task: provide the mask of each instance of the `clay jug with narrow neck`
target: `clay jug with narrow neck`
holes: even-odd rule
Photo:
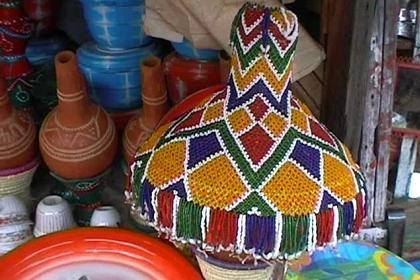
[[[65,51],[58,54],[55,58],[58,104],[47,116],[44,120],[39,135],[41,154],[51,171],[65,179],[84,179],[93,177],[100,174],[110,167],[117,151],[117,139],[115,127],[108,114],[100,107],[90,101],[86,92],[85,82],[78,66],[75,54],[69,51]]]
[[[14,108],[10,102],[8,96],[6,82],[4,79],[0,79],[0,170],[8,169],[18,167],[24,165],[33,160],[36,154],[36,131],[34,123],[30,115],[26,112],[20,111]]]
[[[159,58],[153,56],[144,60],[141,64],[142,96],[143,108],[139,115],[130,120],[125,129],[123,136],[123,147],[124,157],[127,163],[131,163],[134,159],[135,153],[138,148],[151,134],[169,108],[167,100],[167,95],[161,61]]]

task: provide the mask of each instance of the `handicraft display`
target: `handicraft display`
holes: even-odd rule
[[[135,162],[131,167],[131,183],[127,190],[128,198],[138,216],[146,220],[166,237],[175,242],[189,243],[194,247],[226,262],[238,262],[234,255],[246,260],[246,256],[273,261],[296,258],[304,252],[313,252],[316,247],[336,243],[339,239],[352,236],[361,228],[366,206],[365,181],[348,149],[313,116],[307,107],[293,96],[291,90],[292,64],[298,37],[298,23],[295,15],[284,8],[269,8],[253,4],[245,4],[238,13],[233,23],[231,38],[233,50],[229,80],[225,87],[214,87],[202,93],[202,99],[189,108],[187,102],[176,107],[185,114],[170,112],[173,118],[165,117],[160,126],[138,150]]]

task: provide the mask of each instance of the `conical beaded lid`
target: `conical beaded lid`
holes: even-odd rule
[[[316,120],[306,106],[291,95],[292,62],[298,37],[298,27],[296,15],[284,8],[267,8],[253,4],[245,4],[238,13],[233,23],[231,38],[233,49],[229,81],[225,88],[208,96],[190,111],[172,122],[164,124],[139,148],[135,163],[131,166],[132,176],[128,194],[136,210],[158,230],[165,233],[173,240],[191,243],[205,250],[219,250],[252,255],[256,258],[274,259],[293,258],[305,251],[313,251],[316,246],[323,246],[358,232],[365,214],[365,198],[364,179],[348,150],[338,139]]]

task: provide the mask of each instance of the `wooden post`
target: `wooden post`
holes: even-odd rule
[[[415,44],[413,52],[413,57],[416,62],[420,62],[420,20],[418,20],[420,17],[420,0],[417,0],[417,17],[415,31]]]
[[[377,159],[375,152],[375,143],[376,129],[378,125],[382,84],[381,82],[382,78],[383,47],[384,11],[384,6],[385,4],[383,0],[378,0],[375,9],[372,34],[370,39],[370,43],[369,76],[366,103],[365,101],[363,120],[363,128],[360,153],[360,166],[366,178],[367,193],[368,201],[368,224],[374,221],[375,192],[376,172]]]
[[[396,55],[397,45],[397,26],[399,7],[399,0],[385,0],[385,5],[383,51],[382,86],[379,120],[377,131],[377,165],[375,191],[375,198],[374,221],[379,222],[385,220],[386,204],[386,200],[388,183],[390,144],[392,129],[392,122],[393,96],[396,80],[397,59]]]
[[[388,176],[392,110],[395,82],[396,60],[396,45],[397,39],[396,28],[399,5],[398,0],[342,0],[327,3],[334,6],[334,13],[328,21],[328,32],[326,74],[326,84],[321,111],[321,116],[324,122],[350,149],[354,157],[360,160],[361,167],[367,178],[368,212],[369,222],[379,222],[384,221],[385,217]]]
[[[375,4],[378,0],[341,0],[330,2],[334,6],[332,18],[328,22],[328,36],[326,70],[326,86],[323,98],[323,105],[321,116],[323,121],[350,149],[357,161],[361,138],[364,107],[367,91],[370,50],[370,41],[375,13]]]
[[[404,136],[402,141],[399,161],[398,166],[397,176],[395,185],[394,198],[402,198],[407,197],[408,191],[408,187],[410,182],[411,174],[413,173],[415,165],[417,153],[417,139],[414,137]]]

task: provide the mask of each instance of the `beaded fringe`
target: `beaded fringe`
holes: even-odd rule
[[[177,196],[173,192],[163,191],[144,184],[141,189],[140,198],[140,205],[136,206],[139,214],[159,231],[166,234],[168,238],[184,243],[198,244],[204,250],[209,251],[218,250],[251,254],[257,258],[264,258],[268,260],[285,259],[292,259],[298,257],[294,252],[314,251],[318,247],[322,247],[326,245],[335,245],[339,239],[348,238],[359,232],[366,212],[365,205],[365,190],[363,189],[353,200],[337,206],[332,206],[321,212],[304,216],[287,216],[279,213],[275,216],[243,215],[221,210],[200,206]]]

